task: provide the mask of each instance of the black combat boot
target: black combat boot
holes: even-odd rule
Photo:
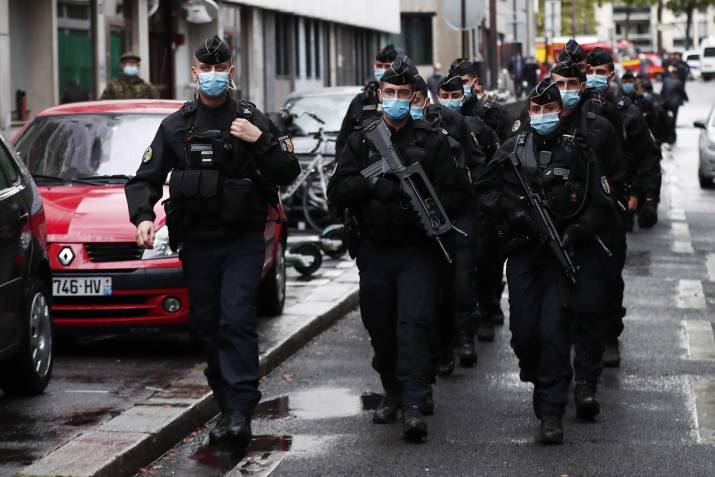
[[[574,397],[577,417],[584,419],[593,419],[600,411],[600,406],[595,397],[596,391],[596,385],[585,381],[579,381],[575,384],[574,393]]]
[[[437,367],[437,375],[441,377],[446,377],[451,375],[454,371],[455,363],[453,356],[449,356],[440,358]]]
[[[563,444],[564,432],[562,418],[561,416],[547,414],[542,417],[539,436],[542,443],[546,445],[559,444]]]
[[[495,334],[494,325],[489,316],[485,315],[477,324],[477,328],[476,333],[478,340],[484,342],[492,342],[495,338]]]
[[[433,396],[431,392],[418,406],[419,411],[423,415],[430,415],[434,414],[435,408],[435,404]]]
[[[246,449],[252,438],[251,423],[251,419],[238,411],[224,411],[220,417],[216,425],[209,433],[210,441],[212,443],[230,444],[241,450]]]
[[[425,420],[417,407],[416,406],[408,409],[403,412],[403,435],[406,440],[413,442],[422,442],[427,437],[428,433],[427,425]]]
[[[618,339],[614,340],[605,344],[605,349],[602,358],[602,362],[603,366],[611,368],[618,368],[620,365],[621,359]]]
[[[378,424],[386,424],[395,422],[397,419],[397,414],[400,407],[400,398],[397,396],[393,396],[387,393],[382,399],[378,406],[373,413],[373,423]]]
[[[478,357],[475,346],[474,334],[466,331],[460,331],[458,335],[458,344],[459,364],[463,367],[472,367],[476,365]]]

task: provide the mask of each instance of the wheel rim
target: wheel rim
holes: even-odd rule
[[[33,367],[38,376],[44,378],[49,371],[52,358],[52,332],[49,305],[43,293],[37,292],[33,297],[30,312],[30,346],[32,355]]]
[[[276,275],[275,278],[277,285],[277,293],[278,303],[283,303],[285,298],[286,277],[285,272],[285,256],[283,252],[282,245],[278,245],[276,261],[274,269]]]

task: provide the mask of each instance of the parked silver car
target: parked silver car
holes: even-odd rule
[[[714,188],[713,182],[715,179],[715,108],[713,108],[710,113],[707,121],[695,121],[694,126],[701,129],[699,140],[699,161],[698,176],[701,188]]]

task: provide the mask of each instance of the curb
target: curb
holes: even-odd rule
[[[203,372],[198,367],[189,374],[96,428],[77,436],[33,464],[16,473],[16,477],[118,477],[134,475],[141,467],[154,461],[192,432],[218,414],[219,408],[207,386]],[[306,303],[286,309],[284,313],[290,325],[279,324],[286,336],[271,346],[260,357],[260,375],[264,376],[280,365],[358,304],[358,285],[349,281],[336,288],[340,296],[319,290],[306,298]],[[289,320],[292,315],[303,320]],[[270,327],[266,332],[271,333]]]

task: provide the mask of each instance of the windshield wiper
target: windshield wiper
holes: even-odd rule
[[[32,173],[33,178],[39,181],[80,184],[97,186],[97,182],[93,182],[88,178],[82,178],[78,179],[70,178],[65,178],[56,176],[41,174]]]
[[[129,181],[132,177],[127,175],[121,174],[117,174],[115,175],[100,175],[80,177],[80,180],[96,181],[109,180],[122,180]]]

